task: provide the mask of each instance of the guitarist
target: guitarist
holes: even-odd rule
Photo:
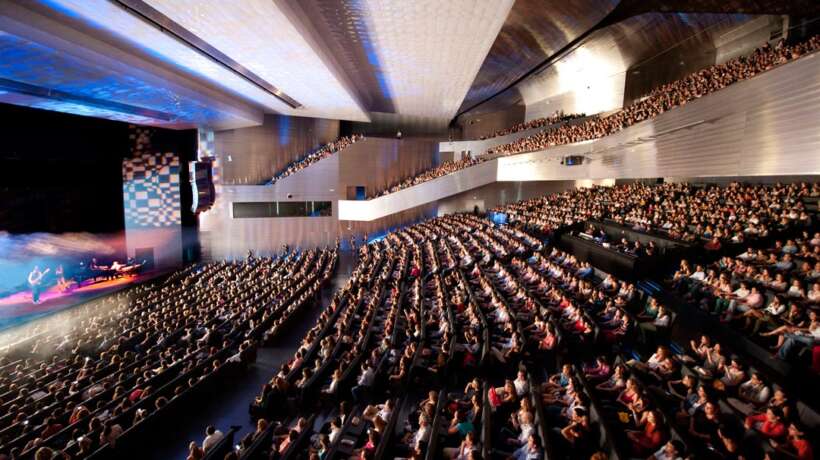
[[[40,295],[42,288],[42,283],[44,276],[51,270],[49,269],[42,271],[39,270],[39,266],[35,266],[31,273],[28,276],[28,282],[31,287],[32,291],[32,299],[34,304],[38,304],[40,300]]]

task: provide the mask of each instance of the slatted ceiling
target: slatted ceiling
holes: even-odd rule
[[[148,4],[194,34],[205,38],[209,44],[297,101],[302,106],[297,109],[284,108],[278,112],[298,116],[363,121],[370,121],[368,117],[345,87],[333,68],[328,67],[313,49],[311,44],[298,30],[284,11],[274,2],[266,0],[221,1],[217,0],[147,0]]]
[[[617,5],[618,1],[612,0],[578,0],[571,2],[563,0],[517,0],[492,46],[460,108],[463,110],[498,92],[525,74],[537,65],[578,37],[599,21]]]

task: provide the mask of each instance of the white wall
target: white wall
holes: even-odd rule
[[[613,74],[601,75],[593,71],[582,71],[573,78],[572,74],[557,79],[565,78],[569,81],[565,84],[573,89],[556,94],[550,94],[549,90],[542,89],[535,86],[527,90],[531,98],[537,98],[543,90],[544,97],[527,103],[525,119],[527,121],[551,115],[557,111],[562,111],[566,113],[578,113],[595,114],[621,108],[623,104],[626,75],[625,71],[619,71]]]

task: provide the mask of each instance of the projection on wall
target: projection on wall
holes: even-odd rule
[[[179,184],[180,180],[180,164],[178,156],[172,153],[155,154],[143,153],[136,157],[123,160],[123,179],[125,222],[125,228],[167,227],[181,224],[180,192]]]
[[[133,126],[131,137],[134,143],[131,157],[123,159],[123,197],[126,243],[128,255],[144,263],[150,268],[170,268],[181,264],[181,229],[180,162],[178,155],[170,152],[162,153],[154,151],[151,145],[152,129]]]

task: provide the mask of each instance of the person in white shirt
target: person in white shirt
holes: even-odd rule
[[[224,436],[222,432],[218,430],[213,426],[208,426],[206,429],[206,436],[202,443],[202,447],[203,451],[207,453],[209,449],[216,445]]]
[[[742,253],[736,257],[744,261],[747,261],[755,259],[756,255],[756,253],[753,248],[749,247],[746,251],[746,252]]]
[[[412,438],[412,446],[416,449],[420,449],[422,445],[427,443],[430,437],[430,433],[429,424],[426,418],[422,416],[419,419],[419,428],[415,433]]]
[[[684,451],[684,446],[680,441],[674,440],[670,440],[649,458],[649,460],[682,460],[682,455]]]
[[[785,303],[781,300],[779,296],[774,296],[772,300],[767,306],[764,310],[767,313],[773,316],[777,316],[783,313],[786,309]]]
[[[786,293],[787,296],[793,298],[805,298],[806,294],[799,279],[794,278],[789,288]]]
[[[532,413],[525,413],[522,418],[522,422],[520,426],[520,433],[517,439],[519,445],[525,445],[529,437],[534,433],[533,418]]]
[[[735,312],[739,312],[744,314],[750,311],[762,307],[765,300],[765,298],[760,292],[757,286],[753,286],[745,297],[736,299],[731,302],[725,319],[731,320]]]
[[[357,385],[352,388],[351,391],[355,402],[358,402],[364,399],[365,394],[374,383],[375,375],[372,369],[367,362],[362,364],[362,370],[357,381]]]
[[[331,423],[329,436],[329,440],[332,445],[340,435],[342,431],[342,423],[339,418],[335,418]]]
[[[744,414],[749,415],[757,408],[762,406],[768,402],[771,395],[771,390],[762,380],[757,372],[753,372],[749,380],[738,386],[738,398],[731,397],[727,399],[728,404]]]
[[[808,292],[807,297],[810,302],[812,302],[816,303],[820,302],[820,283],[813,283],[810,291]]]
[[[752,334],[757,334],[763,325],[768,322],[770,318],[776,317],[782,314],[787,308],[786,304],[781,300],[780,296],[775,295],[764,309],[760,310],[754,309],[747,310],[743,315],[746,319],[745,324],[745,328],[752,328]]]
[[[340,368],[336,368],[333,373],[331,380],[331,382],[328,387],[322,390],[323,394],[335,395],[342,377],[342,372]]]
[[[394,403],[392,399],[388,399],[383,405],[370,405],[365,408],[363,412],[363,418],[374,423],[376,418],[380,418],[384,423],[388,423],[393,410]]]
[[[703,267],[700,265],[696,265],[695,271],[689,276],[689,278],[697,281],[702,281],[706,278],[706,274]]]
[[[528,394],[529,390],[529,384],[526,375],[525,371],[519,369],[517,377],[513,382],[516,390],[517,396],[520,398]]]

